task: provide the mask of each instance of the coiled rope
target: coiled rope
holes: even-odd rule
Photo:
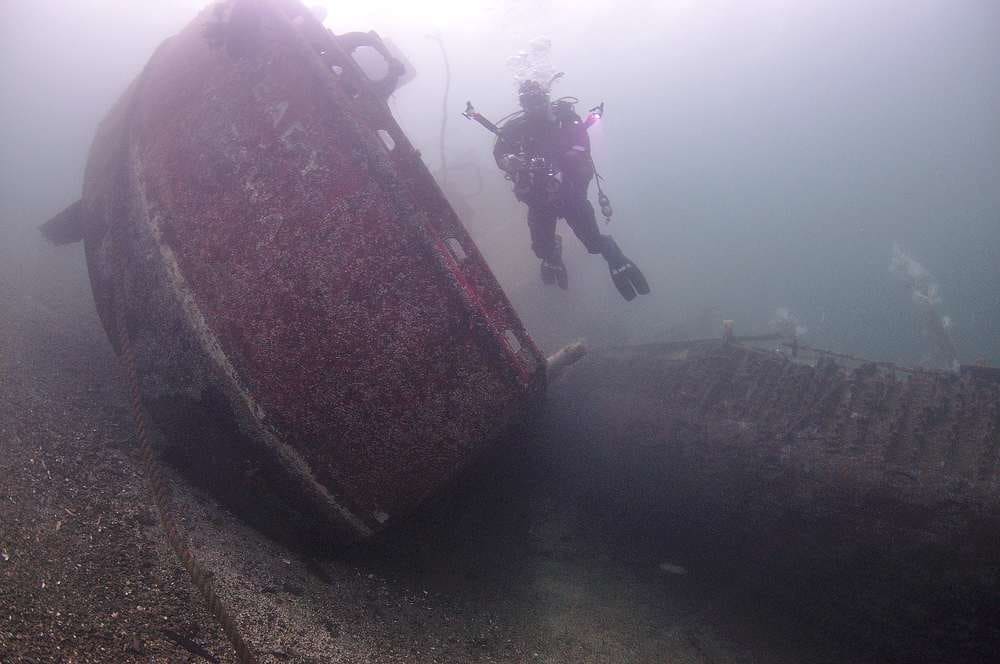
[[[124,313],[124,274],[119,274],[119,290],[114,302],[116,313],[116,325],[130,390],[132,410],[138,436],[144,472],[153,496],[161,526],[172,549],[189,574],[192,581],[230,641],[241,664],[257,664],[257,660],[241,635],[233,618],[214,590],[209,573],[193,556],[184,538],[178,530],[168,483],[156,458],[148,433],[142,409],[137,368]]]

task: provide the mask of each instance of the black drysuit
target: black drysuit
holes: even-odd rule
[[[588,189],[594,173],[587,130],[578,115],[567,105],[557,102],[552,105],[552,112],[543,116],[520,115],[501,126],[494,148],[494,156],[499,166],[504,169],[504,157],[512,154],[529,158],[542,157],[558,171],[561,182],[554,193],[548,189],[544,178],[532,178],[526,173],[510,173],[515,182],[515,193],[520,200],[528,205],[528,219],[533,251],[539,259],[546,260],[552,258],[557,246],[555,230],[558,218],[564,218],[579,239],[591,254],[605,253],[608,238],[600,233],[594,210],[588,199]]]

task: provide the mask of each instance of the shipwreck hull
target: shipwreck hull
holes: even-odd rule
[[[876,661],[987,661],[1000,643],[1000,471],[1000,385],[974,376],[896,371],[884,365],[865,365],[851,371],[828,360],[810,367],[775,353],[716,342],[593,351],[551,390],[546,433],[557,449],[587,471],[578,489],[597,527],[625,537],[722,584],[744,586],[757,603],[775,602],[782,614],[811,622],[810,626],[881,649]]]
[[[346,51],[297,1],[242,0],[208,11],[161,46],[100,128],[88,161],[82,203],[86,252],[97,309],[113,344],[121,346],[115,313],[123,307],[138,364],[144,405],[168,435],[181,435],[216,463],[258,473],[288,503],[348,541],[370,535],[435,492],[533,408],[545,390],[544,362],[473,243],[385,105]],[[224,434],[227,442],[213,449],[213,437]]]

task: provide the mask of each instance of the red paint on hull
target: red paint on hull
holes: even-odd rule
[[[368,535],[435,492],[543,397],[544,362],[477,249],[383,102],[366,85],[363,75],[330,35],[295,1],[239,1],[222,14],[206,13],[160,48],[100,129],[91,155],[83,199],[90,218],[85,236],[96,302],[113,340],[115,299],[128,308],[147,400],[200,399],[209,391],[221,392],[249,449],[270,453],[297,483],[312,485],[312,510],[327,510],[355,536]],[[380,129],[391,136],[392,150],[379,139]]]

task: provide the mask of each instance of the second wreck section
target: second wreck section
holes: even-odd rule
[[[590,519],[635,545],[639,557],[647,549],[725,584],[739,585],[756,602],[794,609],[794,618],[853,641],[891,650],[877,661],[988,661],[1000,639],[995,617],[1000,609],[1000,389],[992,370],[963,368],[962,374],[910,370],[872,362],[850,369],[824,358],[792,359],[775,352],[715,341],[594,350],[551,389],[546,428],[571,478],[577,472],[585,477],[577,489]]]
[[[814,363],[797,362],[771,351],[709,341],[690,344],[665,344],[606,350],[591,355],[559,390],[578,417],[574,427],[593,428],[588,438],[607,441],[610,467],[618,467],[626,455],[657,464],[641,475],[657,485],[654,492],[697,500],[708,515],[731,515],[753,507],[760,524],[792,515],[819,520],[834,517],[855,523],[856,533],[909,533],[898,542],[970,542],[1000,525],[1000,384],[974,375],[910,370],[872,362],[850,370],[826,358]],[[992,536],[978,543],[1000,552]]]

